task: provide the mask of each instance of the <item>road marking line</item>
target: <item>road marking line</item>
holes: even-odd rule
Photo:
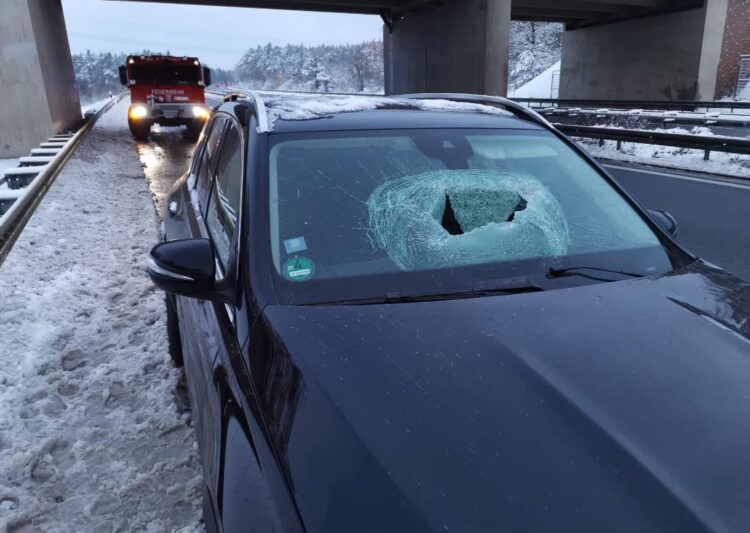
[[[641,173],[654,175],[683,180],[692,181],[713,185],[750,190],[750,185],[746,185],[734,183],[729,183],[718,180],[685,176],[671,173],[631,167],[627,167],[615,165],[603,165],[608,168],[627,171],[635,173]]]

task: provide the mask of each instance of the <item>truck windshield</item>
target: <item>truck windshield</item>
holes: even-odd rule
[[[195,84],[200,81],[201,71],[199,66],[191,65],[180,65],[164,61],[166,62],[140,63],[130,64],[129,73],[130,80],[135,80],[136,84],[167,84],[172,85],[191,84]]]
[[[367,131],[358,135],[347,132],[273,135],[269,164],[269,201],[271,254],[278,290],[286,301],[297,303],[395,294],[461,291],[492,287],[492,280],[542,272],[557,264],[580,264],[647,275],[671,271],[671,262],[657,237],[631,205],[586,161],[550,132],[531,130],[452,130]]]

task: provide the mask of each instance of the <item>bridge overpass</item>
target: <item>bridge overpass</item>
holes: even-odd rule
[[[464,92],[502,95],[506,93],[510,20],[565,22],[559,95],[563,98],[642,99],[672,100],[711,99],[725,91],[738,55],[750,45],[750,33],[747,28],[750,12],[749,0],[471,0],[169,0],[163,3],[307,10],[378,14],[384,20],[385,82],[386,93],[417,92]],[[38,142],[52,130],[58,131],[79,118],[77,92],[60,0],[4,0],[0,26],[0,157],[18,155],[23,149]]]

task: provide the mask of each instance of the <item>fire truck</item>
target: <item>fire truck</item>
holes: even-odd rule
[[[127,57],[126,64],[119,68],[120,82],[129,88],[131,103],[128,112],[128,122],[131,133],[137,140],[146,140],[150,134],[151,126],[155,123],[166,126],[179,126],[183,125],[187,127],[187,137],[193,140],[197,139],[210,112],[205,103],[204,89],[211,83],[210,69],[202,66],[198,58],[157,55],[133,55]]]

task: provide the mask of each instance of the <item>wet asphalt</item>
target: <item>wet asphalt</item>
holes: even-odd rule
[[[149,186],[154,196],[154,201],[159,218],[163,219],[165,206],[164,201],[175,182],[188,170],[194,149],[195,143],[186,139],[184,133],[186,129],[178,127],[161,127],[155,124],[147,142],[138,142],[137,147],[140,160]]]
[[[647,207],[665,210],[674,216],[678,224],[678,242],[695,254],[750,282],[750,181],[707,179],[682,174],[621,166],[607,167],[618,182]]]

